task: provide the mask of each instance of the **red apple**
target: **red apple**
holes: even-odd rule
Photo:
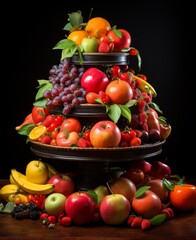
[[[77,133],[81,132],[82,128],[81,124],[78,119],[73,117],[68,117],[70,118],[67,118],[63,121],[61,125],[60,130],[61,131],[67,130],[69,132],[79,132]]]
[[[104,223],[111,225],[119,225],[124,223],[128,217],[130,213],[131,208],[129,200],[123,195],[121,194],[110,194],[106,196],[105,196],[101,202],[100,207],[100,213]]]
[[[48,181],[48,183],[53,184],[55,187],[53,191],[53,192],[57,193],[61,193],[67,197],[74,192],[75,188],[75,185],[73,181],[68,175],[61,173],[55,173]]]
[[[148,174],[150,171],[152,164],[147,161],[143,159],[138,159],[140,160],[136,160],[132,162],[131,163],[130,168],[138,168],[142,170],[144,174]]]
[[[88,68],[83,74],[81,78],[81,86],[88,92],[92,92],[99,93],[100,91],[104,91],[106,87],[110,81],[106,74],[102,71],[99,69],[95,67],[90,67],[92,68]]]
[[[149,219],[160,213],[162,208],[162,204],[160,198],[153,192],[149,190],[146,190],[143,194],[137,197],[132,199],[131,204],[131,208],[135,214],[142,217],[142,218],[146,218]]]
[[[91,130],[90,131],[90,140],[93,147],[100,148],[111,148],[116,147],[119,145],[121,138],[121,133],[119,128],[113,121],[107,120],[101,120],[94,124]]]
[[[125,177],[119,177],[119,178],[112,180],[109,184],[108,182],[110,191],[114,194],[121,194],[125,196],[130,202],[132,198],[133,198],[135,194],[137,189],[136,188],[135,184],[129,179]]]
[[[154,162],[153,162],[150,170],[149,175],[153,176],[153,177],[161,179],[165,178],[169,179],[167,178],[170,178],[171,174],[171,168],[169,167],[170,166],[160,161],[156,161]]]
[[[70,217],[73,223],[81,225],[90,223],[91,222],[94,220],[94,216],[96,211],[96,205],[93,199],[88,193],[84,192],[73,192],[67,199],[65,205],[65,211],[68,217]]]
[[[115,30],[110,30],[107,35],[107,36],[110,40],[110,41],[114,43],[114,47],[113,51],[120,51],[124,48],[129,48],[131,44],[131,37],[128,31],[124,29],[119,29]]]
[[[71,132],[65,131],[61,131],[57,134],[56,141],[57,145],[63,147],[71,147],[72,145],[76,145],[79,138],[79,136],[78,132]]]
[[[137,186],[137,185],[142,183],[144,179],[145,175],[143,171],[139,168],[134,168],[130,167],[132,168],[128,168],[126,172],[121,175],[121,177],[125,177],[129,179]]]

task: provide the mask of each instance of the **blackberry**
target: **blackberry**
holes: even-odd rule
[[[30,211],[28,208],[24,210],[19,212],[15,213],[15,218],[18,219],[24,219],[29,218],[29,215]]]
[[[39,219],[40,217],[40,213],[38,209],[36,210],[30,211],[29,216],[30,219],[35,220]]]

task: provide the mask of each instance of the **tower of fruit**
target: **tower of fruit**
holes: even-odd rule
[[[90,18],[85,24],[81,12],[77,11],[69,14],[68,22],[65,26],[66,36],[55,45],[54,49],[61,50],[60,62],[50,67],[48,80],[38,80],[38,89],[32,111],[26,118],[22,124],[16,128],[19,134],[26,135],[30,143],[31,150],[37,155],[42,157],[77,163],[77,177],[78,181],[77,188],[82,189],[90,189],[110,179],[110,169],[114,166],[142,158],[155,156],[162,151],[162,146],[171,132],[171,128],[158,105],[154,101],[158,93],[149,82],[146,75],[141,73],[141,58],[138,50],[131,45],[131,34],[125,29],[112,28],[111,24],[105,19],[101,17]],[[131,59],[137,59],[137,65],[134,70]]]

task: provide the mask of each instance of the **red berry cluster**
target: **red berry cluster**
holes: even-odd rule
[[[71,221],[72,222],[70,217],[63,215],[65,214],[60,214],[58,217],[53,215],[49,215],[48,213],[44,212],[40,214],[40,219],[43,224],[48,226],[48,228],[55,228],[53,227],[57,224],[61,225],[65,227],[67,227],[71,225]]]
[[[142,230],[146,230],[150,228],[151,226],[151,221],[148,219],[144,219],[140,217],[134,215],[130,215],[127,220],[127,224],[133,228],[141,228]]]

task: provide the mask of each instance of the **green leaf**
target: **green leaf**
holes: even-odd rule
[[[142,186],[144,187],[140,187],[136,192],[134,196],[134,198],[140,197],[145,191],[151,188],[151,186]]]
[[[121,31],[117,29],[113,29],[114,32],[117,37],[122,38],[122,32]]]
[[[38,89],[37,93],[35,97],[35,100],[37,100],[41,98],[43,98],[44,94],[45,91],[47,90],[51,90],[52,88],[52,84],[47,80],[38,80],[39,84],[39,87],[38,85],[39,91]]]
[[[139,51],[137,51],[137,55],[138,65],[139,72],[141,69],[142,61],[141,57],[139,53]]]
[[[123,105],[129,108],[137,104],[137,100],[131,100],[129,101],[125,104]]]
[[[119,105],[119,108],[120,106],[122,116],[124,116],[127,120],[128,118],[128,122],[131,122],[131,113],[130,108],[126,107],[128,106],[123,105]]]
[[[162,114],[163,112],[162,111],[156,103],[152,102],[151,102],[147,105],[152,108],[158,112]]]
[[[43,98],[38,99],[35,101],[34,101],[33,105],[39,107],[45,108],[46,106],[46,102],[47,104],[48,99],[41,97]]]
[[[72,26],[70,22],[68,23],[64,26],[63,30],[69,31],[70,32],[73,27]]]
[[[62,51],[61,60],[63,60],[65,58],[71,58],[73,56],[77,49],[77,48],[76,44],[75,46],[73,46],[69,48],[63,49]]]
[[[167,122],[165,117],[163,116],[159,116],[158,119],[159,122],[163,124],[163,126],[167,125]]]
[[[94,190],[88,190],[87,192],[93,199],[96,204],[98,203],[98,196]]]
[[[35,126],[34,124],[27,124],[23,125],[18,131],[18,134],[26,136],[28,136],[30,132]]]
[[[57,49],[68,49],[74,47],[76,47],[76,43],[74,41],[67,39],[63,39],[59,41],[53,48],[54,50]]]
[[[68,20],[72,26],[73,27],[77,25],[79,25],[83,23],[83,20],[82,13],[79,9],[77,12],[73,12],[70,14],[67,15],[69,16]]]
[[[1,204],[0,205],[0,212],[3,213],[11,213],[14,208],[14,207],[17,205],[12,202],[7,202],[5,205]]]
[[[153,217],[154,218],[149,219],[151,223],[151,225],[158,225],[162,224],[165,220],[166,219],[166,215],[164,214],[159,214]]]
[[[120,109],[119,105],[115,104],[113,104],[109,107],[109,111],[107,112],[109,117],[111,117],[109,118],[115,122],[113,123],[117,123],[121,115],[121,107]]]
[[[83,60],[83,54],[82,56],[83,49],[81,45],[80,45],[77,47],[79,59],[79,62],[82,66]]]

